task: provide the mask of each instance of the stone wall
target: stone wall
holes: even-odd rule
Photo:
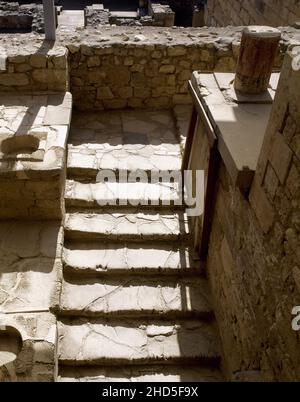
[[[0,31],[4,32],[17,31],[32,31],[42,33],[44,32],[44,27],[43,6],[40,4],[35,4],[35,3],[19,5],[19,2],[8,2],[0,1]]]
[[[202,28],[191,30],[183,30],[184,35],[177,35],[177,29],[172,29],[160,31],[148,27],[142,34],[126,33],[121,31],[117,34],[109,34],[90,37],[89,41],[74,42],[67,45],[69,52],[70,85],[74,100],[74,106],[79,109],[113,109],[130,107],[135,108],[146,107],[167,108],[179,104],[187,104],[191,102],[187,89],[187,83],[193,71],[198,70],[207,71],[234,72],[239,50],[240,33],[242,28],[213,30]],[[280,67],[282,60],[282,54],[286,48],[287,43],[285,35],[282,44],[282,52],[277,58],[276,67]]]
[[[145,27],[141,28],[131,27],[102,27],[102,29],[88,29],[80,33],[76,31],[68,33],[58,31],[55,47],[36,34],[16,35],[0,35],[0,92],[53,91],[63,91],[70,90],[73,96],[75,109],[112,109],[130,107],[134,108],[147,107],[167,108],[179,104],[187,104],[191,102],[187,89],[187,82],[194,70],[228,72],[234,71],[238,54],[242,27],[232,28],[163,28]],[[287,46],[299,31],[293,28],[283,28],[281,48],[274,67],[280,68]]]
[[[299,344],[300,333],[292,330],[292,307],[300,304],[300,235],[299,215],[300,197],[300,133],[299,129],[300,113],[300,71],[293,71],[291,64],[292,56],[288,54],[284,66],[253,184],[248,198],[243,195],[232,183],[224,164],[221,167],[217,199],[210,242],[208,262],[207,267],[214,297],[216,314],[223,344],[227,373],[230,378],[246,380],[300,380],[299,368],[300,360]]]
[[[187,82],[194,70],[209,71],[234,72],[239,50],[240,33],[243,27],[235,28],[160,29],[149,27],[139,28],[107,27],[102,30],[95,29],[74,38],[58,33],[57,44],[52,48],[50,44],[32,34],[14,37],[13,42],[8,35],[2,35],[0,43],[0,91],[35,91],[39,90],[64,91],[70,88],[74,98],[74,106],[80,109],[109,109],[129,107],[171,107],[177,104],[186,104],[191,102],[187,90]],[[275,68],[280,68],[283,55],[289,42],[299,30],[288,28],[283,30],[283,39],[281,43],[281,50],[275,64]],[[35,47],[30,44],[33,40]]]
[[[283,1],[273,0],[250,0],[246,1],[242,0],[208,0],[206,14],[206,24],[209,26],[224,26],[231,25],[235,26],[242,25],[263,25],[278,26],[293,25],[295,22],[300,21],[300,0],[287,0]]]
[[[50,44],[41,42],[40,47],[27,49],[26,46],[20,48],[18,45],[13,46],[1,46],[0,58],[1,62],[0,75],[0,92],[44,91],[48,90],[55,91],[66,91],[68,88],[68,77],[67,54],[66,48],[57,46],[52,48]]]

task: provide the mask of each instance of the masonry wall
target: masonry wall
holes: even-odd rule
[[[0,92],[21,92],[44,91],[64,91],[68,90],[69,82],[68,75],[67,52],[67,48],[57,46],[53,48],[48,44],[44,44],[35,51],[28,50],[18,46],[16,48],[7,46],[7,50],[0,46]],[[32,40],[29,35],[30,40]]]
[[[0,35],[0,92],[62,91],[71,90],[74,107],[81,110],[94,110],[130,108],[169,108],[175,105],[192,103],[187,88],[187,83],[194,70],[226,72],[234,72],[239,52],[240,39],[242,27],[236,28],[227,28],[167,29],[161,30],[150,27],[143,27],[143,33],[139,35],[135,28],[119,27],[111,27],[84,32],[76,37],[58,34],[58,38],[54,47],[33,34],[23,35]],[[274,68],[280,68],[288,43],[299,30],[285,27],[281,44]]]
[[[74,106],[80,109],[110,109],[132,107],[157,107],[167,108],[175,104],[182,104],[191,103],[187,91],[187,82],[194,70],[212,70],[216,68],[223,71],[233,70],[235,66],[235,60],[232,50],[228,47],[218,50],[215,46],[203,45],[187,47],[182,46],[152,45],[136,45],[122,45],[98,47],[80,46],[70,54],[70,75],[71,91],[74,97]]]
[[[293,71],[291,64],[292,58],[289,54],[286,59],[254,181],[248,199],[233,185],[223,163],[221,167],[217,198],[210,243],[207,267],[214,297],[216,314],[223,344],[227,373],[230,378],[246,380],[300,380],[300,352],[299,348],[300,332],[292,331],[292,307],[300,305],[300,164],[300,71]]]
[[[240,0],[208,0],[206,14],[206,24],[209,26],[223,26],[232,25],[236,26],[241,25],[261,25],[282,26],[293,25],[295,22],[300,21],[300,0]]]
[[[157,39],[141,43],[136,43],[129,41],[122,43],[111,41],[107,43],[99,43],[72,44],[68,45],[69,55],[70,86],[75,108],[84,110],[91,109],[146,108],[168,108],[180,104],[187,104],[192,103],[187,88],[188,81],[195,70],[207,71],[230,72],[235,71],[239,48],[240,31],[228,30],[225,37],[210,35],[208,31],[199,29],[187,40],[167,41],[164,34],[157,35]],[[283,43],[276,62],[277,69],[281,66],[283,54],[287,46]]]

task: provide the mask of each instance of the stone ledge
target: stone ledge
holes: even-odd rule
[[[246,191],[250,186],[257,167],[265,133],[269,119],[278,79],[278,74],[273,74],[270,89],[268,93],[265,97],[249,96],[248,97],[236,98],[230,84],[234,77],[233,74],[205,74],[194,72],[192,79],[192,84],[205,110],[216,133],[218,141],[218,147],[226,167],[233,181],[242,191]]]

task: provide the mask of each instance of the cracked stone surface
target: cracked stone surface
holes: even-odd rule
[[[67,92],[53,94],[40,92],[29,95],[7,94],[1,94],[0,107],[0,219],[5,220],[11,219],[28,220],[60,219],[62,215],[62,207],[61,198],[63,189],[66,147],[72,108],[72,95]]]
[[[63,163],[63,155],[61,151],[65,149],[68,130],[71,118],[72,98],[71,93],[63,93],[61,94],[44,94],[22,95],[13,95],[9,94],[1,96],[0,111],[0,125],[1,139],[0,146],[4,139],[16,136],[26,135],[30,133],[34,134],[45,133],[45,153],[41,161],[22,160],[21,154],[16,156],[16,162],[13,167],[9,161],[0,159],[0,172],[1,176],[8,174],[12,175],[13,172],[30,170],[41,171],[45,171],[56,168],[59,169]]]
[[[168,314],[168,317],[182,315],[186,317],[192,315],[206,317],[211,313],[210,295],[208,290],[207,281],[203,279],[188,279],[164,278],[164,279],[152,277],[148,279],[128,276],[124,278],[108,279],[99,282],[98,278],[83,279],[81,278],[73,278],[65,279],[63,283],[60,304],[60,310],[62,314],[87,316],[94,315],[111,315],[115,314],[133,316]]]
[[[216,361],[219,357],[219,344],[213,325],[193,320],[179,322],[144,322],[132,320],[113,321],[89,320],[83,318],[76,320],[65,320],[58,323],[59,344],[58,355],[60,363],[69,364],[97,364],[113,362],[124,362],[139,363],[151,361],[162,361],[166,360],[186,362],[206,360]]]
[[[189,247],[179,244],[170,243],[148,242],[142,244],[133,242],[123,243],[118,243],[108,242],[104,244],[90,242],[70,243],[64,245],[63,256],[64,267],[65,271],[80,274],[124,273],[128,272],[145,273],[143,274],[159,272],[167,274],[174,272],[181,272],[188,273],[188,271],[201,273],[200,263],[193,252]]]
[[[110,239],[137,239],[157,240],[186,238],[189,233],[188,219],[184,211],[180,212],[165,212],[163,215],[156,211],[129,211],[123,210],[111,211],[104,209],[102,213],[71,213],[65,215],[65,235],[68,239],[97,238],[103,238],[108,235]]]
[[[7,223],[0,223],[0,263],[1,267],[0,276],[1,283],[0,290],[0,310],[6,312],[12,312],[42,310],[48,310],[52,304],[58,301],[56,285],[58,278],[58,274],[61,270],[62,234],[61,228],[58,223],[32,222],[25,223],[17,222],[11,222]]]
[[[143,183],[139,182],[133,183],[110,183],[106,182],[92,183],[83,183],[72,180],[67,180],[66,185],[65,198],[67,207],[76,207],[102,206],[109,205],[111,206],[119,204],[124,205],[146,205],[150,204],[154,206],[162,204],[167,206],[174,205],[182,205],[180,193],[176,182],[172,183],[161,182],[157,183]]]
[[[58,334],[59,381],[112,381],[118,378],[122,381],[199,381],[220,379],[220,371],[206,368],[217,366],[220,358],[218,335],[215,326],[208,283],[205,277],[204,266],[195,255],[190,237],[189,221],[181,201],[180,181],[176,177],[151,180],[150,171],[160,169],[167,173],[173,169],[179,170],[190,108],[178,107],[173,113],[162,111],[133,111],[75,114],[71,129],[65,198],[67,210],[64,221],[63,278],[59,305],[56,310],[59,317]],[[132,175],[128,184],[122,178],[125,169],[141,174],[141,169],[147,170],[145,177],[138,181]],[[99,169],[108,169],[115,175],[116,182],[96,179]],[[169,367],[161,366],[154,370],[153,365],[166,362]],[[177,119],[175,127],[174,114]]]
[[[83,368],[79,367],[65,367],[61,369],[58,381],[61,382],[196,382],[219,381],[223,381],[219,371],[212,368],[208,368],[168,366],[155,366],[118,367],[107,367],[91,368],[87,367]]]
[[[180,170],[181,163],[180,148],[176,134],[175,123],[170,111],[136,111],[91,113],[76,113],[72,121],[68,151],[68,173],[74,177],[90,175],[96,175],[100,169],[109,169],[119,171],[125,170],[134,171],[140,169],[148,172],[152,170]]]
[[[2,325],[13,328],[19,333],[22,339],[19,352],[16,360],[11,363],[0,367],[0,382],[28,382],[32,381],[43,382],[54,382],[54,376],[55,352],[57,339],[56,324],[56,317],[52,314],[48,312],[32,312],[26,313],[22,312],[22,314],[7,314],[1,317]],[[0,343],[0,355],[2,345]]]

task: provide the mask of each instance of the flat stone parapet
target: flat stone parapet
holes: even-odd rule
[[[257,166],[259,157],[277,86],[279,74],[274,73],[271,78],[271,82],[268,91],[263,94],[257,94],[249,95],[241,94],[235,90],[233,84],[234,78],[234,74],[228,73],[222,73],[206,74],[195,72],[192,78],[192,85],[202,103],[218,139],[218,147],[226,167],[234,183],[243,190],[246,190],[250,185]]]
[[[0,187],[2,196],[0,202],[0,219],[20,218],[25,219],[35,218],[48,219],[59,219],[62,215],[62,194],[64,185],[66,145],[70,125],[72,104],[72,97],[70,93],[43,93],[27,95],[5,94],[0,95],[1,118],[0,123]]]

